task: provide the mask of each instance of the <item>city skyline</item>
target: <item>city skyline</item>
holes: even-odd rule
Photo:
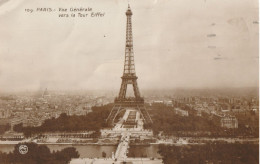
[[[258,67],[259,63],[258,52],[258,1],[245,2],[232,0],[228,2],[210,1],[194,1],[186,0],[186,3],[178,1],[168,1],[144,1],[140,2],[130,1],[131,7],[134,13],[133,18],[133,32],[136,71],[140,88],[145,89],[190,88],[251,87],[258,87]],[[0,56],[1,60],[0,73],[0,87],[2,91],[38,90],[42,88],[47,88],[53,90],[70,90],[91,89],[118,90],[120,85],[124,58],[125,30],[125,17],[124,13],[127,8],[127,1],[102,1],[89,2],[76,1],[72,4],[65,2],[50,2],[52,7],[62,8],[79,7],[90,7],[94,10],[104,12],[105,16],[101,18],[58,18],[57,14],[51,13],[24,13],[25,8],[37,8],[46,5],[45,1],[38,2],[9,0],[0,4],[0,23],[4,25],[0,27]]]

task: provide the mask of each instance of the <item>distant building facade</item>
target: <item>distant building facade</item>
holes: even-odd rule
[[[176,114],[183,116],[189,116],[189,115],[188,111],[180,109],[181,108],[176,108],[174,109]]]
[[[9,118],[11,115],[11,111],[8,109],[0,109],[0,118]]]
[[[238,121],[236,117],[232,116],[224,116],[226,117],[222,117],[221,120],[221,127],[228,128],[238,128]]]

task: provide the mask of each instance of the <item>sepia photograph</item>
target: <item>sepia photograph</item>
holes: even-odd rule
[[[0,164],[259,164],[259,4],[257,0],[141,0],[0,0]]]

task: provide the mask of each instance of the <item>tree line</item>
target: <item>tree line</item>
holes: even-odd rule
[[[0,163],[3,164],[11,164],[9,163],[18,164],[65,164],[69,163],[72,158],[78,158],[79,154],[77,150],[76,152],[76,148],[72,147],[65,148],[59,151],[55,151],[51,152],[49,148],[45,145],[38,145],[35,143],[20,143],[16,145],[15,146],[14,151],[9,153],[4,153],[0,151]],[[28,152],[24,154],[19,153],[19,149],[20,145],[26,145],[28,148]]]
[[[258,144],[238,144],[216,143],[209,143],[204,145],[199,145],[179,146],[159,145],[159,149],[158,153],[162,156],[163,162],[165,164],[185,164],[190,163],[194,164],[215,163],[238,164],[259,164],[259,153]]]
[[[207,114],[203,112],[201,117],[196,115],[195,113],[189,112],[189,116],[181,116],[175,113],[174,107],[162,106],[152,106],[150,111],[149,112],[151,115],[153,122],[153,124],[147,124],[146,123],[145,128],[151,128],[155,134],[157,134],[161,131],[162,131],[167,135],[171,135],[176,132],[181,131],[191,131],[195,132],[200,131],[213,131],[220,129],[220,121],[219,119],[215,117],[211,117]]]
[[[106,122],[106,119],[112,107],[111,105],[104,105],[106,106],[96,107],[92,107],[93,112],[87,113],[89,114],[79,116],[75,115],[69,116],[65,113],[63,113],[57,118],[53,118],[45,120],[41,126],[35,127],[33,127],[29,126],[24,128],[22,124],[18,124],[14,127],[14,131],[21,132],[23,132],[26,137],[29,137],[35,134],[40,134],[46,132],[64,132],[85,131],[94,131],[99,132],[101,128],[109,127],[108,126]]]
[[[185,106],[182,108],[189,112],[189,116],[181,116],[175,113],[174,107],[170,107],[162,104],[160,105],[155,105],[151,106],[149,112],[153,120],[153,124],[145,124],[144,127],[147,128],[151,128],[156,135],[161,131],[166,135],[179,135],[184,136],[183,135],[187,136],[194,135],[201,137],[206,136],[218,137],[241,136],[251,136],[258,137],[258,125],[256,125],[256,128],[247,128],[245,125],[245,121],[239,123],[239,127],[236,129],[230,129],[221,127],[220,121],[220,117],[215,116],[204,112],[203,111],[201,116],[198,116],[195,110],[191,109],[189,106]],[[247,119],[246,120],[249,124],[251,120]],[[239,118],[238,122],[241,120]]]
[[[10,130],[11,126],[8,122],[7,124],[0,125],[0,135],[5,133],[6,131]]]

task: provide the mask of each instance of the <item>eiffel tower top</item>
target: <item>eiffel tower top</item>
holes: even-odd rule
[[[127,18],[126,33],[126,38],[125,55],[125,59],[124,68],[123,77],[132,77],[136,78],[135,69],[134,59],[133,44],[132,27],[132,23],[131,19],[132,13],[130,6],[129,4],[126,13]]]
[[[132,15],[132,10],[131,12],[130,4],[128,4],[128,8],[126,12],[126,15]]]

